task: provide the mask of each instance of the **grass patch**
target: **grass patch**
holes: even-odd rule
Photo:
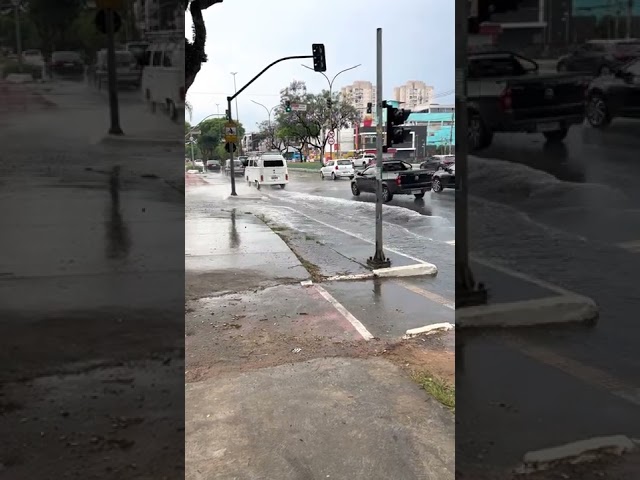
[[[429,394],[445,406],[454,412],[455,412],[455,386],[449,384],[440,378],[430,375],[425,372],[418,372],[413,374],[413,379]]]
[[[288,169],[295,170],[304,170],[319,171],[322,166],[321,162],[303,162],[301,163],[290,163],[287,165]]]

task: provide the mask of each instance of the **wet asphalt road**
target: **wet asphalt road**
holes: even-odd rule
[[[640,267],[640,250],[632,244],[620,244],[640,240],[640,196],[637,186],[640,175],[640,165],[637,161],[640,122],[618,121],[603,133],[586,126],[572,129],[563,147],[550,149],[535,135],[496,135],[492,146],[470,159],[470,244],[473,253],[595,300],[600,306],[600,322],[594,327],[561,328],[469,336],[457,358],[458,421],[469,438],[460,444],[458,459],[514,466],[526,451],[600,435],[620,433],[636,438],[640,433],[640,420],[637,414],[640,404],[637,313],[640,306],[640,290],[636,284]],[[490,292],[502,286],[489,284]],[[526,436],[512,433],[526,430]]]
[[[385,248],[393,266],[414,264],[418,261],[431,262],[439,268],[437,276],[395,280],[348,282],[326,282],[325,287],[353,314],[368,327],[374,336],[399,337],[408,329],[435,323],[454,321],[454,248],[455,235],[453,223],[454,211],[454,192],[445,191],[442,195],[428,194],[423,201],[415,201],[413,197],[395,199],[383,208]],[[237,183],[238,198],[229,202],[229,180],[219,173],[209,173],[203,176],[210,187],[197,199],[187,201],[187,215],[210,212],[213,199],[218,207],[243,209],[243,205],[251,205],[248,210],[296,233],[298,237],[296,248],[305,259],[321,267],[322,271],[334,275],[357,274],[366,272],[366,260],[375,252],[375,196],[365,196],[355,199],[351,196],[349,180],[323,182],[318,174],[290,170],[291,181],[285,190],[263,187],[259,192],[239,179]]]

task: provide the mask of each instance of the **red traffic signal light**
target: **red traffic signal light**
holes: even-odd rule
[[[314,71],[319,72],[326,72],[326,66],[325,49],[324,44],[312,44],[312,50],[314,67]]]

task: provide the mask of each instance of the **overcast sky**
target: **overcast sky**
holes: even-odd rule
[[[330,79],[342,69],[361,64],[358,68],[341,74],[334,82],[334,92],[358,79],[376,82],[376,28],[383,28],[383,85],[385,98],[393,99],[393,88],[411,80],[420,80],[435,87],[435,95],[454,90],[455,2],[439,0],[327,0],[321,2],[303,0],[225,0],[204,12],[208,32],[206,50],[208,58],[186,98],[194,107],[192,124],[211,114],[226,110],[226,96],[234,93],[233,77],[230,72],[237,72],[236,79],[238,90],[263,68],[280,57],[296,55],[311,55],[311,43],[325,43],[328,75]],[[285,61],[271,68],[238,97],[239,119],[248,131],[257,131],[256,123],[267,119],[267,111],[252,100],[271,108],[279,103],[279,91],[295,79],[305,81],[310,92],[316,93],[329,86],[322,74],[302,68],[301,63],[312,66],[312,59]],[[438,103],[453,103],[453,95],[437,98]],[[190,36],[191,22],[187,13],[186,32]]]

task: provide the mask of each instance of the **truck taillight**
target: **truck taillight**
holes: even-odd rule
[[[339,170],[339,166],[337,164],[335,167],[335,170]]]
[[[181,87],[179,93],[181,101],[184,101],[185,99],[185,88],[183,87]]]
[[[264,178],[262,174],[260,177],[260,181],[263,182],[264,180]]]
[[[500,96],[500,105],[502,110],[511,110],[512,106],[512,93],[511,88],[507,87],[503,90],[503,91]]]
[[[285,174],[285,180],[288,181],[288,174]]]
[[[400,186],[402,182],[402,178],[399,176],[398,176],[395,181],[398,186]]]

